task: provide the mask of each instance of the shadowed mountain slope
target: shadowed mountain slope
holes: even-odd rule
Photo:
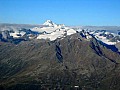
[[[4,90],[8,89],[9,90],[47,90],[45,89],[51,90],[55,89],[56,90],[60,90],[60,88],[63,90],[76,90],[77,87],[78,89],[79,90],[119,90],[120,88],[120,64],[119,66],[120,61],[120,57],[119,53],[115,52],[114,52],[98,42],[95,38],[87,39],[81,37],[79,33],[77,33],[62,39],[58,39],[54,41],[44,40],[37,40],[25,41],[18,44],[17,45],[9,43],[0,42],[0,88]]]

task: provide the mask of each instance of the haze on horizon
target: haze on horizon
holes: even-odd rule
[[[56,23],[62,23],[68,25],[84,25],[103,26],[120,26],[120,17],[119,19],[120,13],[120,1],[118,0],[0,0],[0,8],[1,12],[0,17],[0,23],[9,23],[28,24],[41,24],[47,20],[48,19],[49,19]]]

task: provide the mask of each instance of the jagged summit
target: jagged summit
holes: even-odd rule
[[[46,20],[43,24],[44,25],[46,25],[50,27],[55,27],[62,28],[66,26],[63,24],[57,24],[50,20]]]
[[[58,25],[54,23],[50,20],[47,20],[43,25],[53,26],[56,27]]]

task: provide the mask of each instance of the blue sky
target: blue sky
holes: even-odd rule
[[[48,19],[49,19],[56,23],[62,23],[68,25],[95,25],[100,26],[113,25],[111,26],[119,25],[120,27],[120,0],[0,0],[0,23],[20,23],[26,24],[24,23],[33,24],[41,24]]]

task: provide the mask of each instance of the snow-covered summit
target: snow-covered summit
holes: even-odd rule
[[[58,38],[62,38],[66,36],[64,35],[71,35],[77,32],[76,31],[76,30],[73,29],[69,27],[67,27],[63,24],[56,24],[51,21],[52,20],[48,20],[42,25],[47,25],[41,28],[38,27],[37,29],[37,27],[32,29],[34,31],[42,32],[46,32],[47,33],[38,35],[37,39],[50,39],[52,41]]]
[[[57,24],[53,23],[51,20],[47,20],[43,25],[51,26],[56,27],[57,27]]]
[[[60,28],[64,28],[66,26],[63,24],[57,24],[52,22],[54,21],[48,20],[42,24],[45,25],[49,27],[55,27]]]

